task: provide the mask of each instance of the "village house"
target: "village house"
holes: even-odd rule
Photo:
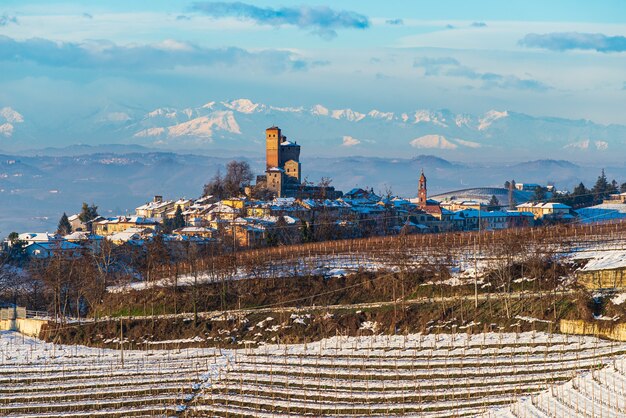
[[[112,235],[116,233],[123,232],[130,228],[148,228],[157,233],[160,229],[160,223],[154,219],[146,218],[135,216],[129,217],[121,216],[104,219],[93,224],[93,233],[97,235],[106,236]]]
[[[156,195],[152,201],[140,206],[136,208],[135,213],[136,217],[144,218],[165,219],[168,212],[175,210],[175,206],[176,202],[170,200],[164,201],[162,196]]]
[[[80,253],[81,247],[74,243],[62,240],[55,240],[53,241],[42,241],[34,242],[24,248],[25,252],[29,258],[38,259],[46,259],[52,257],[52,256],[61,254],[66,257],[77,257]]]
[[[453,222],[456,230],[498,230],[516,227],[532,226],[534,223],[534,216],[530,213],[511,211],[480,211],[472,209],[465,209],[454,213]]]
[[[173,203],[174,204],[171,210],[166,213],[165,216],[168,219],[173,219],[175,216],[178,209],[180,208],[181,212],[182,213],[183,213],[192,205],[193,201],[188,199],[180,199]]]
[[[608,198],[603,200],[604,205],[605,204],[611,204],[622,203],[622,204],[626,203],[626,192],[622,193],[620,193],[610,194]]]
[[[192,237],[211,238],[215,238],[217,235],[218,229],[208,227],[190,226],[185,227],[173,230],[172,233],[174,235]]]
[[[570,213],[572,209],[570,206],[560,203],[554,203],[550,202],[544,203],[527,202],[516,206],[516,209],[521,212],[527,212],[532,213],[535,219],[539,219],[550,218],[554,220],[571,220],[574,218]]]

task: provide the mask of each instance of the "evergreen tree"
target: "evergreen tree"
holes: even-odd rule
[[[175,211],[175,215],[173,221],[173,229],[177,229],[185,227],[185,220],[183,216],[181,207],[179,205]]]
[[[301,241],[304,243],[311,242],[313,239],[313,235],[311,230],[307,223],[305,221],[301,220],[300,232],[301,234]]]
[[[493,194],[488,204],[487,210],[490,211],[499,210],[500,208],[500,203],[496,196],[494,195]]]
[[[94,219],[99,216],[98,212],[97,211],[97,206],[96,206],[92,203],[91,207],[85,202],[83,202],[81,210],[81,213],[79,214],[79,218],[81,222],[86,223]]]
[[[534,193],[531,199],[531,200],[541,202],[545,200],[546,198],[546,189],[540,186],[537,186],[534,191]]]
[[[578,208],[588,206],[593,202],[593,197],[590,191],[585,186],[582,182],[577,186],[576,186],[571,194],[571,206]]]
[[[604,168],[601,173],[591,191],[593,195],[593,203],[601,203],[602,200],[606,198],[611,194],[615,192],[617,187],[617,183],[609,183],[605,174]]]
[[[622,183],[620,187],[620,193],[626,193],[626,183]]]
[[[67,235],[71,233],[72,229],[71,225],[68,218],[67,214],[64,212],[59,221],[57,228],[57,234],[62,235]]]

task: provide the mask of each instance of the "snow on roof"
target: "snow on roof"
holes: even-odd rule
[[[70,222],[78,219],[80,215],[78,214],[74,214],[70,216],[69,215],[68,219]]]
[[[576,259],[591,258],[584,267],[579,270],[584,271],[608,270],[622,268],[626,268],[626,251],[598,251],[579,255],[575,257]]]
[[[221,202],[219,202],[209,211],[212,213],[232,213],[237,212],[235,211],[237,210],[232,207]]]
[[[187,226],[189,227],[180,228],[173,231],[176,233],[182,234],[189,233],[200,233],[213,232],[217,231],[216,229],[208,227],[199,227]]]
[[[604,203],[602,204],[585,208],[577,209],[576,212],[584,223],[604,221],[614,219],[621,219],[626,218],[626,205],[621,203]]]
[[[62,237],[66,240],[72,241],[81,240],[89,240],[90,238],[90,233],[85,231],[77,231]]]
[[[97,222],[99,224],[103,224],[126,223],[137,224],[152,225],[159,224],[159,222],[152,218],[143,217],[135,216],[128,217],[124,216],[113,217],[107,218]]]
[[[121,241],[126,242],[132,240],[136,240],[140,238],[141,238],[138,232],[122,231],[124,232],[119,232],[106,237],[108,240],[113,241]]]
[[[554,209],[571,209],[571,207],[562,203],[550,202],[541,203],[541,202],[537,203],[531,202],[526,202],[524,203],[516,206],[519,208],[532,208],[547,209],[545,208]]]
[[[23,233],[18,235],[18,240],[22,241],[31,242],[47,242],[56,239],[58,237],[54,234],[51,234],[47,232],[43,233]]]
[[[166,201],[152,201],[140,206],[135,209],[138,210],[155,210],[157,209],[166,207],[175,203],[174,201],[168,200]]]
[[[74,243],[68,241],[64,241],[60,240],[61,241],[49,242],[34,242],[26,247],[37,246],[43,248],[47,250],[54,250],[58,249],[65,250],[77,249],[81,247]]]

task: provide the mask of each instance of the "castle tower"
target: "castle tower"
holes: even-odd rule
[[[427,180],[422,169],[421,175],[419,179],[418,186],[418,205],[421,207],[425,207],[427,204]]]
[[[280,166],[280,145],[282,140],[282,136],[280,128],[273,126],[266,130],[266,169]]]

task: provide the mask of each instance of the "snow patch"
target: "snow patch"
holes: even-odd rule
[[[0,116],[1,116],[7,121],[5,122],[14,123],[22,123],[24,120],[23,116],[19,113],[10,107],[4,107],[0,109]]]
[[[494,110],[489,110],[483,117],[479,119],[479,123],[478,130],[482,131],[490,127],[493,123],[499,119],[505,118],[509,116],[508,111],[502,111],[502,112]]]
[[[359,328],[359,330],[368,330],[374,332],[372,333],[377,333],[380,327],[380,323],[373,321],[365,321],[363,322],[362,322]]]
[[[8,123],[3,123],[5,124],[0,125],[0,135],[2,135],[8,138],[12,136],[14,130],[14,126],[12,124]]]
[[[221,102],[224,106],[232,110],[242,113],[249,114],[265,110],[265,105],[259,104],[260,103],[255,103],[248,99],[244,99],[240,99],[234,100],[230,102]]]
[[[426,135],[421,137],[413,139],[410,143],[410,145],[416,148],[426,148],[433,149],[431,148],[442,149],[448,149],[452,150],[458,148],[458,145],[451,142],[441,135]]]
[[[445,118],[442,116],[430,111],[426,110],[417,110],[414,115],[414,124],[425,123],[431,123],[440,126],[445,127],[449,127],[445,122]]]
[[[361,141],[351,136],[346,136],[348,135],[344,136],[343,137],[343,141],[342,145],[346,147],[349,147],[357,145],[361,143]]]
[[[611,298],[611,302],[615,305],[620,305],[626,301],[626,293],[620,293]]]
[[[343,119],[353,122],[357,122],[365,118],[366,116],[365,114],[354,111],[350,109],[340,109],[338,110],[333,110],[331,113],[331,117],[338,120]]]
[[[134,134],[133,136],[136,137],[151,137],[160,136],[165,133],[165,128],[161,127],[157,127],[155,128],[151,128],[145,129]]]
[[[367,115],[372,118],[377,119],[383,119],[389,121],[391,121],[394,117],[394,113],[392,112],[382,112],[378,110],[375,109],[370,111]]]
[[[313,115],[324,116],[328,116],[330,112],[327,108],[321,105],[317,104],[318,105],[313,106],[311,110],[311,112]]]
[[[210,115],[199,117],[183,123],[168,127],[168,137],[192,136],[208,138],[212,138],[215,129],[237,134],[241,133],[240,128],[235,119],[232,111],[216,111]]]

